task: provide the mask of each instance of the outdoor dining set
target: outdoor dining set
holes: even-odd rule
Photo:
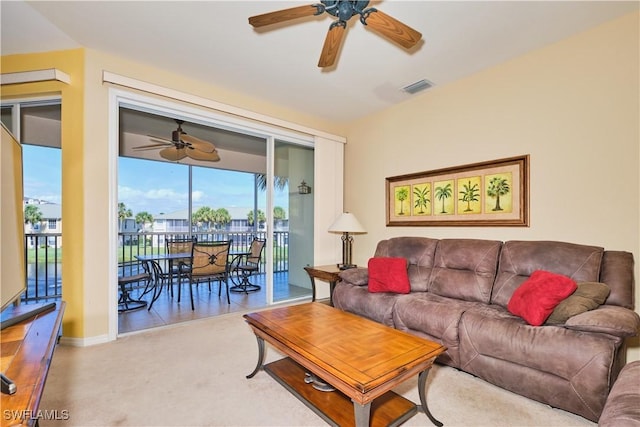
[[[260,286],[250,281],[251,276],[260,272],[260,263],[266,240],[254,238],[246,251],[231,251],[232,240],[208,241],[200,242],[195,237],[167,239],[165,252],[161,253],[134,255],[142,269],[136,274],[118,276],[118,283],[120,295],[118,303],[119,313],[146,307],[150,310],[165,288],[173,298],[175,285],[177,285],[177,301],[180,303],[182,283],[188,284],[192,311],[194,309],[193,286],[206,282],[211,292],[211,282],[219,283],[218,294],[221,295],[223,284],[225,287],[227,303],[230,304],[230,292],[246,294],[261,290]],[[138,300],[131,297],[131,287],[134,283],[145,284]],[[150,302],[141,298],[148,294],[152,296]],[[228,286],[231,280],[232,286]]]

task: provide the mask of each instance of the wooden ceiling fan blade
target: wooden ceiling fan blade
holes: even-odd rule
[[[318,63],[318,67],[327,67],[331,66],[335,63],[345,31],[346,24],[337,21],[331,25],[325,39],[321,55]]]
[[[182,159],[187,156],[184,148],[169,147],[159,151],[159,155],[164,158],[171,161],[177,161]]]
[[[133,150],[144,150],[153,149],[161,147],[166,147],[169,145],[166,143],[157,143],[155,144],[151,144],[142,146],[132,147]]]
[[[205,152],[192,148],[186,148],[185,152],[187,156],[195,160],[199,160],[216,162],[220,160],[219,154],[216,149],[212,152]]]
[[[182,134],[181,139],[185,142],[189,143],[193,147],[198,150],[205,152],[210,153],[215,151],[215,145],[212,143],[187,134]]]
[[[371,9],[365,21],[366,25],[378,33],[408,49],[416,45],[423,35],[414,29],[377,9]]]
[[[319,8],[314,5],[306,5],[304,6],[300,6],[254,16],[249,18],[249,24],[256,28],[308,16],[316,15],[321,13],[324,11],[324,7]]]
[[[153,135],[147,135],[151,140],[156,141],[162,141],[168,143],[173,143],[173,141],[167,138],[155,136]]]

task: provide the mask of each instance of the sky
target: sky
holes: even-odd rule
[[[118,201],[124,203],[134,216],[144,210],[154,216],[188,208],[188,167],[180,164],[120,157],[118,161]],[[254,175],[250,173],[237,172],[211,168],[193,167],[193,190],[192,195],[194,210],[201,206],[207,206],[213,209],[224,208],[246,208],[247,212],[253,207],[254,200],[253,189]],[[23,160],[24,196],[61,204],[61,153],[60,149],[34,146],[24,144],[23,149]],[[288,215],[288,189],[276,192],[274,206],[283,207]],[[258,208],[266,211],[266,192],[258,191]]]

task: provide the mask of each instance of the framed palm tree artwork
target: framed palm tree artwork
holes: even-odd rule
[[[386,178],[386,226],[529,226],[529,155],[514,157],[403,175]]]

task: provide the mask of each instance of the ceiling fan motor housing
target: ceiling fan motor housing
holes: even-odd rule
[[[369,1],[363,1],[335,0],[323,0],[321,1],[325,6],[325,11],[330,14],[337,17],[342,21],[347,21],[353,16],[357,14],[361,15],[363,11],[369,3]]]
[[[178,119],[174,119],[178,126],[177,130],[172,131],[172,141],[176,143],[181,143],[181,135],[184,133],[181,127],[181,125],[185,122],[182,120]]]

